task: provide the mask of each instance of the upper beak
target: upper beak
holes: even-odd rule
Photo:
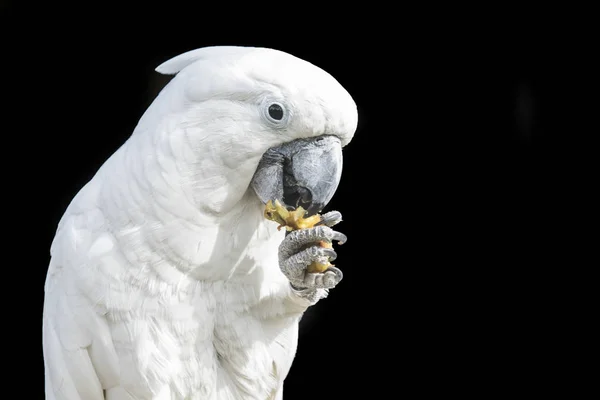
[[[295,140],[270,149],[264,154],[254,175],[252,185],[259,198],[265,203],[271,200],[279,200],[290,208],[296,208],[301,206],[308,211],[308,215],[313,215],[321,211],[329,202],[337,189],[341,178],[342,166],[342,149],[340,140],[334,136],[321,136],[313,138]]]

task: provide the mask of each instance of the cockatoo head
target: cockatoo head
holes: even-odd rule
[[[195,196],[214,199],[211,207],[223,211],[235,203],[249,190],[254,192],[260,201],[278,200],[291,207],[302,206],[312,214],[320,211],[330,201],[340,181],[342,166],[342,147],[350,142],[357,127],[357,108],[351,96],[330,74],[312,64],[284,52],[265,48],[218,46],[197,49],[180,55],[160,65],[156,70],[164,74],[177,74],[157,98],[154,115],[159,117],[152,123],[162,125],[180,125],[185,132],[179,141],[188,147],[180,150],[180,156],[189,158],[196,167]]]

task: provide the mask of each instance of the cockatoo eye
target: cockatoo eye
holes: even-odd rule
[[[272,99],[264,99],[261,107],[262,109],[263,118],[274,128],[282,128],[286,127],[291,115],[289,109],[281,102],[275,101]]]
[[[283,119],[284,115],[284,111],[283,107],[279,104],[278,103],[274,103],[269,106],[268,111],[269,116],[274,120],[279,121]]]

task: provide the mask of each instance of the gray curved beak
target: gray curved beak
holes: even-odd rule
[[[251,185],[262,202],[266,204],[270,200],[278,200],[290,208],[301,206],[311,215],[318,213],[328,204],[337,189],[341,178],[342,168],[342,149],[340,140],[333,136],[320,136],[315,138],[305,139],[298,139],[270,149],[264,154],[254,175]]]

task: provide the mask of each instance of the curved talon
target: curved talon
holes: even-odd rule
[[[336,267],[332,266],[328,268],[328,270],[324,273],[323,274],[323,282],[326,288],[331,288],[338,284],[342,279],[343,278],[343,274],[341,270]]]
[[[321,215],[321,219],[317,224],[316,222],[315,226],[323,225],[331,227],[337,224],[342,221],[342,216],[340,212],[336,211],[331,211]]]
[[[339,268],[332,266],[326,271],[325,275],[329,274],[333,275],[333,279],[335,280],[336,284],[340,282],[343,278],[343,273]]]
[[[331,248],[322,248],[322,254],[328,258],[328,261],[334,261],[337,257],[337,253]]]
[[[347,239],[346,235],[336,231],[332,231],[333,233],[332,241],[333,240],[339,241],[338,242],[339,246],[340,245],[344,244],[347,240]]]

